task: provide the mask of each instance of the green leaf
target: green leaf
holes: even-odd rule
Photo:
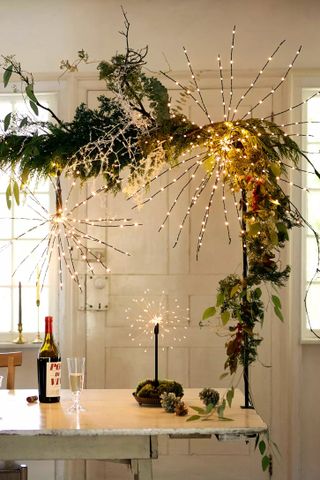
[[[280,309],[276,307],[275,306],[274,311],[275,313],[278,318],[283,322],[284,322],[284,318],[282,313]]]
[[[279,297],[275,295],[272,295],[272,301],[274,305],[275,308],[281,309],[282,307],[281,302]]]
[[[191,408],[200,414],[204,414],[206,413],[205,409],[204,409],[200,407],[194,406],[190,406],[190,408]]]
[[[209,403],[206,407],[206,414],[207,414],[211,413],[214,408],[214,405],[211,403]]]
[[[217,407],[217,412],[219,419],[223,417],[224,416],[224,412],[226,405],[226,400],[224,399],[221,404]]]
[[[11,112],[7,114],[4,119],[4,131],[7,131],[9,127],[11,121],[11,117],[12,113]]]
[[[277,233],[275,231],[272,231],[269,233],[270,237],[270,242],[273,244],[271,245],[277,246],[279,244],[278,237]]]
[[[202,320],[206,320],[211,317],[215,315],[216,313],[216,308],[212,306],[213,307],[209,307],[203,312],[202,319]]]
[[[234,297],[234,296],[238,291],[241,286],[239,283],[235,285],[234,285],[232,289],[231,288],[230,296],[231,298]]]
[[[9,67],[5,69],[3,76],[3,80],[4,86],[5,87],[7,86],[13,71],[13,67],[11,64]]]
[[[232,401],[234,397],[234,388],[233,386],[227,391],[226,398],[229,408],[231,408]]]
[[[230,318],[230,313],[229,311],[225,311],[221,313],[221,318],[223,325],[226,325],[228,322]]]
[[[261,287],[260,289],[259,287],[254,290],[254,294],[255,298],[259,299],[261,297],[262,293]]]
[[[281,174],[281,168],[279,164],[277,163],[271,163],[270,168],[275,177],[279,177]]]
[[[28,119],[29,118],[25,117],[21,120],[19,127],[21,128],[27,125],[28,123]]]
[[[270,463],[270,460],[268,456],[267,455],[263,456],[263,457],[261,461],[263,471],[267,471],[266,470],[268,467]]]
[[[11,200],[12,192],[11,188],[11,184],[10,182],[6,190],[6,201],[8,209],[11,209],[11,204],[12,204]]]
[[[262,456],[265,453],[266,449],[266,445],[264,441],[265,440],[261,440],[258,445],[259,446],[259,450]]]
[[[224,301],[224,295],[221,291],[217,296],[216,307],[218,307],[222,305]]]
[[[19,199],[20,195],[19,186],[17,182],[15,181],[14,180],[13,187],[13,192],[15,200],[17,205],[19,206],[20,202],[20,197]]]
[[[228,376],[229,374],[229,372],[225,372],[221,374],[219,378],[220,379],[222,379]]]
[[[277,222],[276,225],[279,232],[284,233],[288,238],[288,231],[286,225],[282,222]]]
[[[192,415],[191,417],[187,418],[186,422],[187,421],[192,421],[199,420],[201,417],[198,415]]]
[[[260,223],[254,223],[249,225],[249,233],[253,235],[257,235],[260,230],[261,232],[261,227]]]
[[[25,167],[21,174],[21,190],[26,183],[27,183],[29,176],[29,170]]]
[[[28,84],[25,90],[26,94],[31,101],[35,103],[37,103],[37,99],[34,94],[33,86],[32,84]]]
[[[36,102],[35,104],[34,102],[30,100],[29,102],[30,104],[31,109],[32,109],[36,116],[37,115],[39,114],[38,106],[37,108]]]

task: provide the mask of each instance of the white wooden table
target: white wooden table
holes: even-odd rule
[[[186,422],[186,418],[166,413],[162,408],[140,407],[132,396],[132,390],[105,390],[84,390],[81,395],[81,402],[87,411],[76,414],[67,413],[71,403],[71,395],[68,390],[62,391],[61,402],[56,404],[27,404],[26,396],[38,394],[33,390],[0,390],[0,460],[14,460],[97,459],[126,461],[131,464],[135,480],[152,480],[152,459],[157,458],[157,439],[159,435],[168,435],[174,438],[201,438],[214,435],[224,439],[242,436],[248,438],[266,430],[266,425],[254,410],[242,410],[243,397],[240,391],[236,391],[232,407],[224,413],[234,421],[224,422],[218,420]],[[186,389],[184,399],[188,405],[203,406],[198,397],[199,389]],[[190,414],[195,413],[189,409]]]

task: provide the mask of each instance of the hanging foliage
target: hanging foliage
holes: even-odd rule
[[[104,176],[107,190],[124,190],[138,197],[162,172],[183,166],[183,171],[161,191],[180,180],[182,187],[161,226],[163,228],[184,189],[193,185],[202,170],[202,179],[196,186],[189,206],[181,222],[177,238],[177,242],[193,207],[206,188],[211,189],[210,198],[205,210],[198,237],[197,257],[201,248],[216,191],[220,188],[224,205],[226,227],[231,241],[225,201],[225,191],[233,196],[239,220],[242,243],[243,269],[242,275],[231,275],[220,281],[216,304],[204,311],[203,322],[218,312],[222,323],[228,330],[226,370],[234,374],[239,364],[246,366],[256,359],[258,346],[262,339],[257,330],[264,318],[261,283],[269,283],[275,287],[283,287],[290,273],[289,266],[281,267],[278,254],[290,237],[288,233],[294,226],[308,225],[281,186],[288,181],[290,167],[298,170],[302,156],[306,159],[314,175],[320,178],[320,174],[293,139],[269,117],[258,118],[252,113],[282,85],[299,53],[300,48],[279,83],[244,116],[236,118],[239,105],[250,92],[264,70],[281,46],[282,42],[268,60],[232,110],[233,100],[232,65],[235,29],[232,38],[229,103],[226,97],[223,81],[223,71],[220,55],[218,59],[224,115],[223,121],[214,122],[207,109],[186,51],[185,52],[192,80],[192,87],[186,87],[175,81],[185,98],[191,98],[208,118],[205,126],[196,125],[176,108],[171,106],[168,91],[158,78],[147,76],[144,72],[147,49],[135,50],[129,46],[129,23],[125,15],[125,31],[126,51],[98,64],[99,77],[104,83],[111,96],[99,96],[99,108],[93,110],[82,104],[78,107],[72,122],[64,122],[38,100],[32,75],[23,71],[19,62],[13,57],[4,57],[3,85],[8,87],[12,74],[21,80],[23,95],[34,115],[20,118],[10,113],[4,120],[4,132],[0,141],[0,168],[10,168],[17,170],[24,185],[30,177],[50,177],[59,174],[80,178],[84,182],[91,177]],[[88,56],[82,49],[76,62],[62,61],[62,69],[74,71],[81,61],[88,61]],[[50,122],[37,122],[34,117],[40,109],[48,110],[52,117]],[[280,298],[274,294],[272,299],[276,315],[283,321]],[[124,184],[123,168],[130,170]],[[160,190],[141,202],[147,204]],[[300,106],[299,104],[277,114],[284,113]],[[314,232],[318,244],[318,234]]]

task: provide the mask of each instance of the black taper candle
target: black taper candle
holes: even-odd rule
[[[155,386],[158,386],[159,384],[158,371],[158,343],[159,327],[159,323],[156,323],[154,328],[155,342],[155,379],[154,377]]]

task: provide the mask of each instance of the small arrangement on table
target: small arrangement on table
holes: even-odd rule
[[[161,399],[162,395],[166,395],[170,394],[174,395],[176,399],[181,399],[184,393],[183,388],[181,384],[175,381],[171,380],[160,380],[156,379],[154,380],[146,379],[138,384],[137,388],[133,394],[134,397],[140,405],[148,405],[161,406]]]
[[[208,420],[212,415],[216,413],[219,420],[232,420],[232,419],[224,417],[224,411],[227,404],[230,408],[234,394],[234,389],[228,390],[225,397],[220,400],[220,395],[218,391],[212,388],[206,387],[199,392],[199,397],[206,407],[190,406],[190,408],[198,414],[191,415],[186,421],[203,420]],[[165,392],[160,395],[160,404],[167,413],[175,413],[179,416],[184,416],[188,414],[188,406],[181,400],[181,396],[177,396],[174,392]]]

